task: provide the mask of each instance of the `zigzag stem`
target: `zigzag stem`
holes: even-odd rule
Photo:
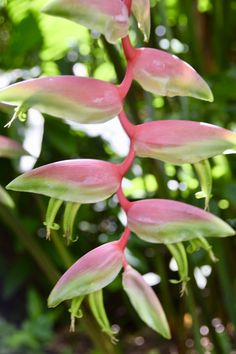
[[[131,8],[132,0],[124,0],[124,2],[128,10],[128,13],[130,17]]]
[[[131,86],[133,79],[132,65],[128,62],[128,63],[124,78],[120,85],[117,87],[121,97],[123,99],[125,98]]]
[[[136,49],[132,46],[129,36],[127,35],[126,37],[122,38],[122,45],[123,49],[127,62],[131,61],[134,57],[136,53]]]
[[[124,250],[128,241],[130,234],[131,231],[130,231],[128,227],[126,227],[123,233],[118,242],[118,244],[120,248],[120,249]]]
[[[118,116],[119,118],[119,120],[123,128],[131,140],[132,140],[132,139],[134,132],[134,126],[128,119],[124,111],[122,110]]]

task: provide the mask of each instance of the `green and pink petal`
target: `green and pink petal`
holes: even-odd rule
[[[119,246],[118,242],[114,241],[98,247],[87,253],[69,268],[58,281],[50,294],[48,301],[48,307],[55,307],[63,301],[71,299],[79,296],[83,296],[101,289],[111,283],[116,277],[122,268],[123,252]]]
[[[123,1],[119,0],[89,0],[91,1],[83,0],[52,0],[43,8],[43,12],[48,13],[46,14],[62,17],[74,21],[90,29],[95,30],[103,34],[108,42],[115,43],[118,39],[128,35],[129,21],[128,10]]]
[[[223,237],[235,235],[235,231],[226,223],[214,215],[199,208],[180,202],[162,199],[148,199],[150,200],[145,200],[129,203],[127,210],[128,227],[142,239],[149,242],[166,244],[179,242],[201,237]]]
[[[195,163],[223,153],[236,152],[236,133],[220,127],[211,124],[182,120],[162,120],[160,121],[149,122],[136,126],[134,129],[133,141],[135,150],[138,156],[155,158],[163,161],[173,163],[179,165],[186,163]]]
[[[97,123],[104,122],[116,116],[122,109],[122,102],[117,87],[107,82],[91,78],[71,76],[66,75],[62,76],[46,77],[24,81],[9,86],[0,90],[0,101],[14,106],[18,106],[16,115],[21,116],[30,108],[35,108],[42,112],[59,118],[71,120],[81,123]]]
[[[134,269],[128,265],[125,269],[123,276],[123,287],[129,298],[131,303],[141,319],[150,327],[155,331],[160,334],[164,337],[169,339],[171,337],[170,332],[169,326],[164,312],[162,307],[155,293],[151,287],[147,284],[142,276]]]
[[[157,49],[147,48],[140,48],[135,50],[136,52],[131,65],[132,65],[134,79],[147,91],[151,92],[157,95],[173,97],[174,96],[189,96],[208,101],[213,101],[213,95],[208,85],[194,69],[188,64],[174,55],[168,53]]]
[[[76,159],[72,160],[68,160],[52,163],[32,170],[21,175],[8,184],[7,189],[18,191],[37,193],[68,202],[72,202],[81,204],[86,203],[93,203],[104,200],[116,192],[120,184],[121,178],[118,167],[114,164],[104,161],[88,159]]]

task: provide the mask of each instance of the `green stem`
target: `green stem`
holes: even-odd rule
[[[204,354],[204,351],[200,341],[201,339],[200,333],[199,328],[200,330],[200,325],[196,309],[197,309],[196,303],[194,298],[193,293],[191,287],[191,283],[188,288],[188,294],[185,298],[189,313],[191,314],[192,320],[192,326],[193,334],[195,342],[195,349],[196,349],[198,354]]]
[[[69,268],[74,262],[75,261],[68,250],[65,246],[63,242],[63,239],[58,235],[56,231],[51,231],[51,239],[55,246],[62,261],[66,268]]]
[[[46,255],[42,249],[38,244],[35,238],[32,237],[25,228],[15,213],[1,205],[0,206],[0,216],[3,221],[12,232],[19,238],[21,242],[42,270],[51,283],[53,283],[59,278],[60,274],[48,257]]]

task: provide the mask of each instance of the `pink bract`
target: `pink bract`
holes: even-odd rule
[[[142,276],[134,269],[128,265],[125,269],[123,276],[123,285],[124,289],[129,297],[130,301],[142,320],[150,327],[154,330],[162,335],[166,338],[170,338],[170,331],[166,317],[158,298],[152,288],[147,284]]]
[[[56,117],[72,120],[82,123],[95,123],[104,122],[116,116],[122,109],[122,101],[116,86],[104,81],[98,80],[91,78],[79,77],[66,75],[64,76],[46,77],[24,81],[9,86],[0,90],[0,101],[13,105],[20,106],[20,110],[25,111],[32,107],[39,110],[43,113],[46,113]]]
[[[199,208],[180,202],[162,199],[150,199],[130,203],[127,210],[128,227],[140,237],[144,240],[155,243],[165,243],[163,244],[173,243],[190,240],[199,237],[223,237],[235,235],[235,231],[227,224],[219,218],[214,215]]]
[[[6,157],[11,158],[18,157],[24,155],[28,155],[28,154],[19,143],[9,138],[4,136],[0,136],[0,157]]]
[[[104,161],[88,159],[77,159],[73,160],[68,160],[52,163],[32,170],[21,175],[8,184],[7,189],[18,191],[37,193],[49,196],[50,197],[67,201],[79,203],[92,203],[103,200],[111,196],[118,189],[121,179],[118,167],[111,163]]]
[[[133,74],[134,78],[145,90],[161,96],[190,96],[209,101],[213,101],[213,96],[209,87],[205,81],[201,77],[190,65],[177,57],[161,50],[148,48],[140,48],[135,50],[136,51],[131,64],[133,68]]]
[[[51,0],[44,8],[42,11],[50,15],[59,16],[79,23],[90,29],[103,33],[109,42],[114,43],[119,39],[127,35],[129,26],[129,21],[128,10],[123,1],[119,0],[88,0]]]
[[[191,163],[195,163],[223,153],[229,151],[236,151],[236,133],[214,125],[184,120],[160,120],[162,121],[148,122],[134,127],[134,133],[132,138],[137,155],[141,157],[150,157],[176,164]]]
[[[114,241],[103,245],[94,249],[86,254],[70,267],[63,275],[56,284],[49,297],[48,302],[49,307],[54,307],[65,300],[71,299],[75,297],[89,294],[103,288],[114,280],[118,274],[122,266],[123,253],[119,247],[118,242]]]

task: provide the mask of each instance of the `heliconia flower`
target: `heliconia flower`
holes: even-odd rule
[[[133,141],[136,154],[141,157],[149,157],[172,163],[179,165],[185,163],[195,163],[223,153],[232,152],[236,152],[236,133],[214,125],[209,124],[184,120],[162,120],[158,121],[148,122],[134,127]]]
[[[71,76],[62,76],[46,77],[24,81],[9,86],[0,90],[0,101],[12,105],[18,106],[16,114],[20,116],[26,112],[29,108],[33,107],[44,113],[60,118],[72,120],[81,123],[95,123],[104,122],[116,116],[122,109],[122,100],[119,94],[117,87],[107,82],[91,78]]]
[[[122,267],[123,251],[119,246],[118,242],[114,241],[98,247],[89,252],[82,257],[67,270],[55,285],[48,299],[48,307],[55,307],[63,301],[94,292],[106,286],[115,279]]]
[[[43,12],[48,14],[62,17],[76,22],[83,25],[88,28],[95,30],[104,34],[108,42],[115,43],[118,39],[127,35],[129,26],[129,21],[128,10],[123,1],[119,0],[90,0],[89,2],[86,0],[52,0],[43,8]]]
[[[134,78],[145,90],[161,96],[190,96],[209,101],[213,101],[213,95],[208,85],[194,69],[187,63],[175,56],[161,50],[146,48],[139,48],[134,55],[132,63],[133,73]]]
[[[4,136],[0,136],[0,157],[5,157],[12,158],[19,157],[23,155],[28,155],[28,154],[19,143],[9,138]]]
[[[140,317],[146,324],[154,330],[159,333],[166,338],[171,338],[170,331],[166,317],[161,305],[155,293],[152,288],[148,285],[140,274],[129,265],[125,269],[123,276],[123,285],[124,289],[128,296],[133,306]]]
[[[7,189],[18,191],[37,193],[45,195],[54,198],[70,202],[81,203],[94,203],[105,199],[111,196],[118,189],[121,179],[118,167],[114,164],[104,161],[89,159],[73,159],[53,163],[34,169],[19,176],[7,185]]]
[[[199,208],[180,202],[162,199],[148,199],[150,200],[145,200],[129,203],[126,212],[127,213],[128,227],[142,239],[154,243],[165,243],[163,244],[174,243],[189,240],[203,236],[206,237],[223,237],[235,235],[235,231],[227,224],[219,218],[214,215]]]
[[[138,25],[143,33],[144,35],[144,40],[147,41],[148,41],[150,34],[150,1],[148,0],[132,0],[131,9],[136,19],[137,19]]]

